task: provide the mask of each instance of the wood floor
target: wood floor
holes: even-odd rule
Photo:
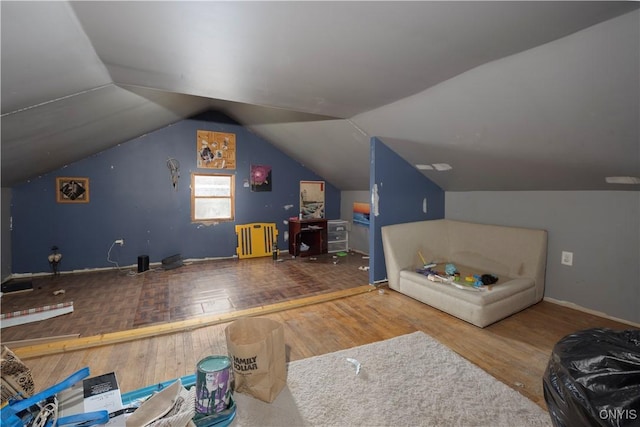
[[[615,329],[630,329],[630,326],[547,302],[543,302],[488,327],[481,329],[386,288],[383,294],[373,287],[367,287],[372,291],[347,297],[263,315],[284,324],[288,360],[292,361],[349,348],[421,330],[430,335],[503,382],[546,409],[542,389],[542,378],[553,346],[560,338],[575,331],[595,327],[605,327]],[[114,371],[124,392],[181,376],[194,373],[196,363],[205,356],[213,354],[225,354],[224,330],[228,322],[215,325],[121,343],[39,357],[30,357],[24,360],[32,370],[37,390],[54,384],[82,367],[88,366],[94,375]]]
[[[284,253],[276,263],[269,257],[245,259],[226,259],[195,262],[173,270],[153,269],[141,274],[128,270],[112,270],[32,278],[33,291],[5,294],[2,298],[2,313],[6,313],[71,301],[75,304],[73,313],[44,321],[2,329],[2,342],[75,334],[81,337],[114,332],[230,312],[315,295],[357,287],[368,283],[368,272],[359,268],[369,263],[361,254],[350,252],[346,257],[329,254],[313,257],[291,257]],[[64,293],[53,294],[62,289]]]

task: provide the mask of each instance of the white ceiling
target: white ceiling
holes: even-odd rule
[[[367,190],[369,186],[369,137],[376,136],[413,164],[449,163],[453,170],[423,172],[446,191],[501,190],[640,190],[640,185],[628,186],[605,184],[606,175],[640,176],[640,17],[637,2],[594,1],[514,2],[302,2],[0,2],[1,32],[2,186],[11,186],[210,108],[224,112],[342,190]]]

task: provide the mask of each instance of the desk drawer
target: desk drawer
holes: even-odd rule
[[[329,231],[328,234],[328,240],[329,242],[333,241],[342,240],[346,240],[347,238],[347,232],[345,231]]]
[[[328,230],[329,232],[334,231],[346,231],[347,229],[346,223],[333,223],[329,222],[328,225]]]
[[[328,253],[343,252],[347,252],[348,250],[348,245],[347,241],[329,241],[328,244]]]

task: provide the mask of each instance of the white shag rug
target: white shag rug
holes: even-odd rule
[[[235,393],[237,412],[232,426],[425,426],[519,426],[552,426],[551,419],[548,413],[528,399],[422,332],[417,332],[383,341],[289,363],[287,384],[273,403],[266,403],[245,394]],[[361,365],[360,373],[356,375],[356,364],[346,359],[356,359]]]

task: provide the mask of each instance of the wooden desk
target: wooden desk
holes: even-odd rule
[[[327,219],[305,219],[297,220],[289,220],[289,253],[294,256],[312,256],[327,253],[328,248],[327,239]],[[309,250],[305,251],[300,251],[301,242],[309,246]]]

